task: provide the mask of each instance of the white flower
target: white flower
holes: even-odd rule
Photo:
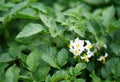
[[[105,44],[102,46],[106,49],[107,49],[107,45]]]
[[[75,56],[80,55],[84,50],[84,46],[83,48],[84,42],[83,40],[79,40],[79,38],[76,38],[74,42],[71,40],[70,42],[69,49],[70,47],[70,52],[72,52]]]
[[[89,62],[89,58],[91,58],[91,55],[85,55],[80,57],[82,58],[80,59],[83,59],[87,62]]]
[[[106,60],[105,58],[108,56],[108,52],[107,54],[106,52],[104,56],[100,56],[98,59],[98,61],[102,61],[104,64]]]
[[[87,40],[85,41],[86,43],[85,49],[87,50],[91,50],[89,49],[92,48],[92,45],[90,41]]]
[[[72,39],[70,42],[69,49],[70,47],[70,53],[71,51],[74,55],[74,57],[75,57],[82,54],[83,51],[85,51],[85,55],[84,56],[80,56],[82,60],[83,58],[87,63],[89,61],[89,57],[90,59],[93,55],[94,57],[94,52],[91,52],[90,50],[92,47],[92,43],[91,45],[90,41],[86,40],[79,40],[79,38],[77,38],[73,41]],[[86,42],[86,46],[85,44]]]
[[[82,48],[84,44],[84,40],[79,40],[79,38],[76,38],[74,44],[75,42],[75,47],[78,48]]]
[[[90,56],[94,56],[94,52],[93,52],[89,50],[85,53]]]

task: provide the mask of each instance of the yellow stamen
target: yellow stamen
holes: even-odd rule
[[[74,51],[75,56],[78,52],[78,50],[74,50]]]
[[[78,43],[77,42],[76,47],[80,47],[80,44]]]
[[[88,49],[92,48],[92,45],[88,45]]]
[[[87,62],[89,62],[89,60],[87,56],[85,56],[84,60]]]
[[[106,61],[105,57],[102,57],[102,62],[105,63]]]

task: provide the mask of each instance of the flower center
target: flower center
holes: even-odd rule
[[[92,45],[88,45],[88,49],[92,48]]]
[[[89,62],[89,60],[87,56],[85,56],[84,60],[87,62]]]
[[[78,43],[77,42],[76,47],[80,47],[80,44]]]
[[[75,55],[78,54],[78,50],[74,50]]]
[[[102,62],[105,63],[106,61],[105,57],[102,57]]]

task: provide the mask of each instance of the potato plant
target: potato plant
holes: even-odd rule
[[[120,82],[120,0],[0,0],[0,82]]]

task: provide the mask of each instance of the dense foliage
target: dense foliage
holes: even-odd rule
[[[120,0],[0,0],[0,82],[120,82]],[[87,41],[91,42],[92,46],[91,51],[96,50],[91,58],[83,60],[79,57],[86,52],[84,52],[75,57],[74,51],[70,51],[68,45],[77,38]],[[99,56],[104,58],[98,61]],[[108,56],[104,57],[107,52]]]

